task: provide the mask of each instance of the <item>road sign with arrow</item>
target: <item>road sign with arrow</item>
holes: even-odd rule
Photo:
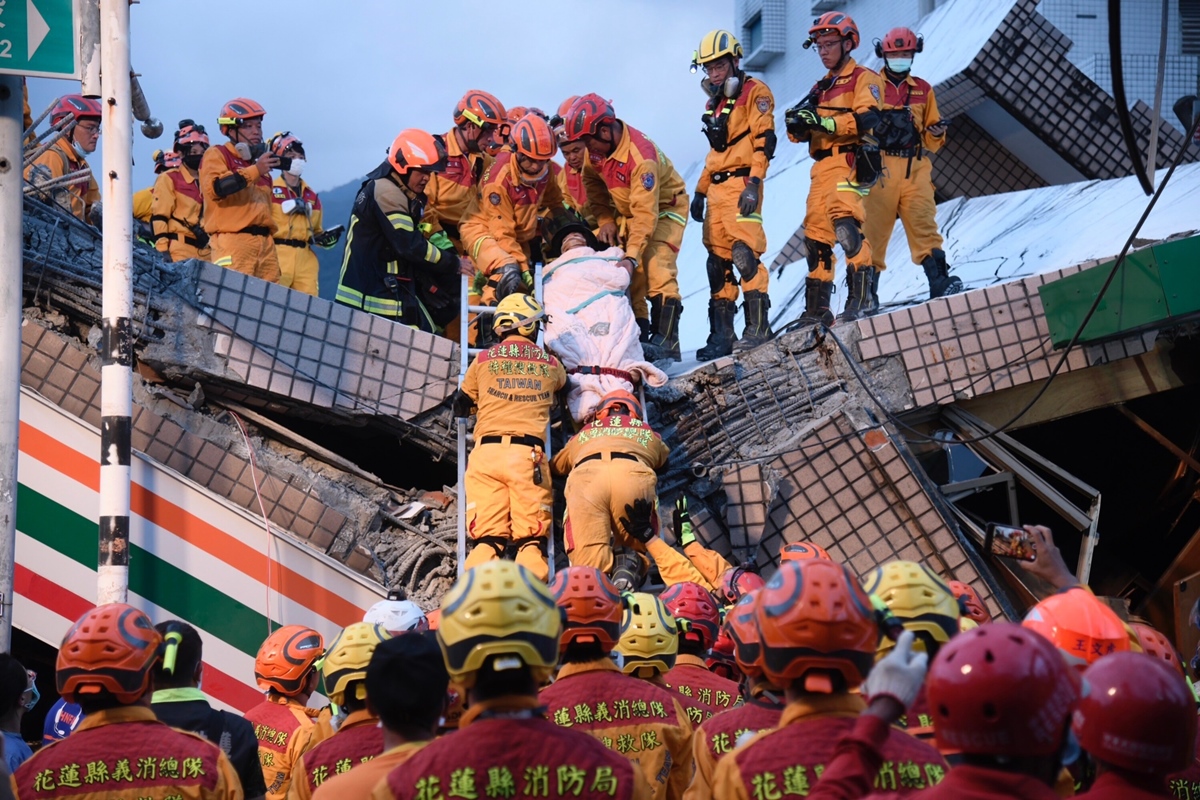
[[[0,73],[56,78],[80,78],[79,52],[80,0],[0,0]]]

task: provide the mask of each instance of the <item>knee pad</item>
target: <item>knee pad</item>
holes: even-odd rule
[[[734,283],[731,270],[732,263],[721,258],[710,251],[706,264],[711,293],[716,294],[728,283]]]
[[[759,258],[747,244],[739,240],[734,242],[731,248],[732,261],[744,281],[751,281],[755,276],[759,268]]]
[[[530,546],[537,547],[542,557],[546,559],[548,551],[546,536],[539,536],[521,540],[517,545],[517,551],[519,552]]]
[[[806,257],[810,272],[814,272],[820,269],[832,273],[833,267],[833,253],[831,245],[806,237],[805,239]]]
[[[862,250],[863,236],[860,224],[852,217],[845,217],[834,221],[835,236],[842,247],[848,260],[854,257]]]
[[[484,546],[491,547],[497,558],[504,558],[505,556],[509,540],[503,537],[495,536],[483,536],[472,540],[475,547]]]

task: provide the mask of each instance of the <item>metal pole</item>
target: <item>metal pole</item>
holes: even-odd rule
[[[132,337],[131,318],[133,299],[132,268],[132,163],[133,119],[131,93],[128,0],[100,0],[101,71],[104,136],[101,190],[103,206],[103,247],[101,432],[98,603],[126,602],[128,589],[132,387]]]
[[[465,570],[466,550],[466,513],[465,472],[467,464],[467,420],[460,416],[456,419],[457,439],[457,468],[458,472],[457,495],[457,574],[460,578]],[[468,300],[469,279],[465,275],[461,279],[460,302],[460,372],[457,385],[461,388],[469,363],[469,323]]]
[[[22,252],[22,141],[23,115],[21,78],[13,75],[0,75],[0,652],[9,652],[11,640],[15,554],[20,381],[21,363],[22,284],[23,257]]]

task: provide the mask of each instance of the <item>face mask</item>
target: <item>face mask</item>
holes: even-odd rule
[[[900,74],[906,73],[911,69],[913,58],[894,58],[890,57],[885,59],[887,68],[893,72]]]
[[[24,708],[28,711],[32,711],[40,699],[40,693],[37,688],[36,683],[36,674],[31,671],[27,671],[30,678],[30,682],[28,691],[32,694],[30,700],[24,704]]]
[[[243,142],[237,142],[234,146],[237,154],[242,160],[247,161],[253,160],[253,155],[250,146]]]
[[[297,158],[293,158],[288,173],[295,177],[299,177],[302,175],[303,169],[305,163],[304,159]]]
[[[190,154],[182,156],[182,161],[184,165],[193,170],[198,170],[200,166],[203,154]]]

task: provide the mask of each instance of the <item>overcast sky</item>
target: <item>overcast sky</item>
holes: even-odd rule
[[[144,138],[135,124],[136,189],[153,183],[151,151],[170,146],[177,121],[188,116],[207,126],[214,143],[223,141],[215,122],[222,103],[238,95],[253,98],[266,107],[265,133],[289,129],[303,141],[309,158],[304,177],[319,191],[350,181],[378,164],[398,131],[417,126],[439,134],[451,128],[453,106],[467,88],[491,91],[506,105],[535,105],[552,114],[566,96],[595,91],[612,100],[619,116],[654,139],[682,172],[708,149],[699,121],[705,98],[688,65],[701,36],[712,28],[732,26],[734,0],[560,0],[550,3],[509,4],[495,0],[436,0],[426,3],[390,0],[293,0],[283,3],[249,0],[208,0],[201,4],[146,2],[132,6],[132,61],[154,113],[167,129],[157,141]],[[71,81],[30,80],[31,102],[35,115],[58,95],[79,90]],[[100,169],[100,149],[90,159],[94,172]]]

